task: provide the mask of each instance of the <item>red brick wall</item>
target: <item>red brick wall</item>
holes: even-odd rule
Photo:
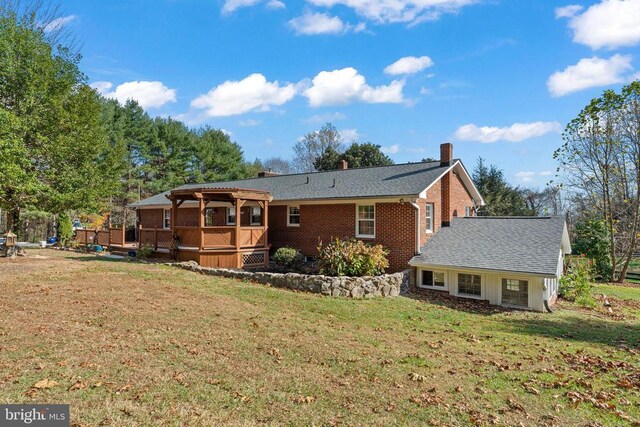
[[[450,200],[450,205],[452,218],[457,216],[460,217],[465,217],[465,207],[473,207],[473,203],[471,195],[468,192],[459,176],[452,173]],[[476,215],[473,211],[471,215]]]
[[[334,237],[347,238],[355,237],[356,231],[356,204],[332,204],[330,205],[300,205],[300,226],[296,227],[287,226],[287,206],[270,206],[269,211],[269,240],[274,249],[284,246],[295,247],[308,256],[316,256],[319,241],[328,242]],[[375,212],[376,224],[376,239],[361,239],[367,242],[381,244],[390,250],[389,258],[390,264],[389,271],[399,271],[407,268],[407,263],[415,252],[416,227],[415,222],[415,209],[408,203],[377,203]]]

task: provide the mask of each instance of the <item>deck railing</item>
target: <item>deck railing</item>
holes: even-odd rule
[[[80,244],[96,244],[104,246],[118,245],[123,246],[125,242],[123,241],[124,237],[122,227],[115,228],[111,228],[107,230],[93,229],[79,229],[75,230],[75,240]]]

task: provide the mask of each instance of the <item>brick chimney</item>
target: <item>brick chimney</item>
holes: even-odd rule
[[[347,170],[348,168],[348,162],[345,160],[341,160],[338,165],[338,170]]]
[[[453,160],[453,145],[450,143],[444,143],[440,145],[440,158],[441,166],[448,166],[450,165],[452,160]]]
[[[441,204],[442,210],[441,214],[442,222],[441,226],[445,227],[449,226],[451,221],[451,186],[452,172],[448,171],[441,179]],[[444,143],[440,145],[440,162],[442,167],[450,166],[453,158],[453,145],[450,143]]]

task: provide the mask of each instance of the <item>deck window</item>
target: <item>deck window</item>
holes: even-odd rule
[[[204,213],[205,219],[205,226],[210,227],[210,226],[214,226],[215,224],[214,220],[216,211],[214,207],[207,207],[209,208],[205,208],[205,215]]]
[[[254,206],[252,207],[251,208],[251,225],[260,225],[261,223],[261,207],[259,206]]]
[[[375,238],[375,205],[357,205],[356,232],[356,236],[358,237]]]
[[[299,226],[300,224],[300,210],[299,206],[288,206],[288,210],[287,223],[288,226]]]
[[[420,285],[421,287],[439,289],[446,289],[445,273],[443,272],[427,270],[422,270],[421,275],[421,280]]]
[[[427,203],[425,207],[425,222],[426,232],[430,233],[433,232],[434,217],[433,216],[434,208],[433,204],[429,203]]]
[[[163,228],[166,229],[170,229],[171,227],[171,210],[169,209],[164,209],[163,212]]]
[[[235,225],[236,223],[236,208],[234,207],[228,207],[226,213],[226,224],[229,225]]]
[[[458,294],[477,296],[481,296],[481,275],[458,273]]]

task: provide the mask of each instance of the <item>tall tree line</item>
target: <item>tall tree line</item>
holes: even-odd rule
[[[21,2],[10,0],[0,0],[0,210],[6,213],[8,229],[20,230],[21,214],[28,211],[45,212],[55,215],[68,211],[89,212],[123,211],[126,204],[188,182],[244,178],[255,174],[256,166],[245,161],[241,150],[224,132],[208,127],[189,129],[181,122],[168,118],[151,118],[134,100],[121,105],[113,100],[105,99],[87,84],[87,78],[79,69],[80,55],[74,48],[73,40],[60,29],[49,27],[56,15],[56,10],[41,2]]]

